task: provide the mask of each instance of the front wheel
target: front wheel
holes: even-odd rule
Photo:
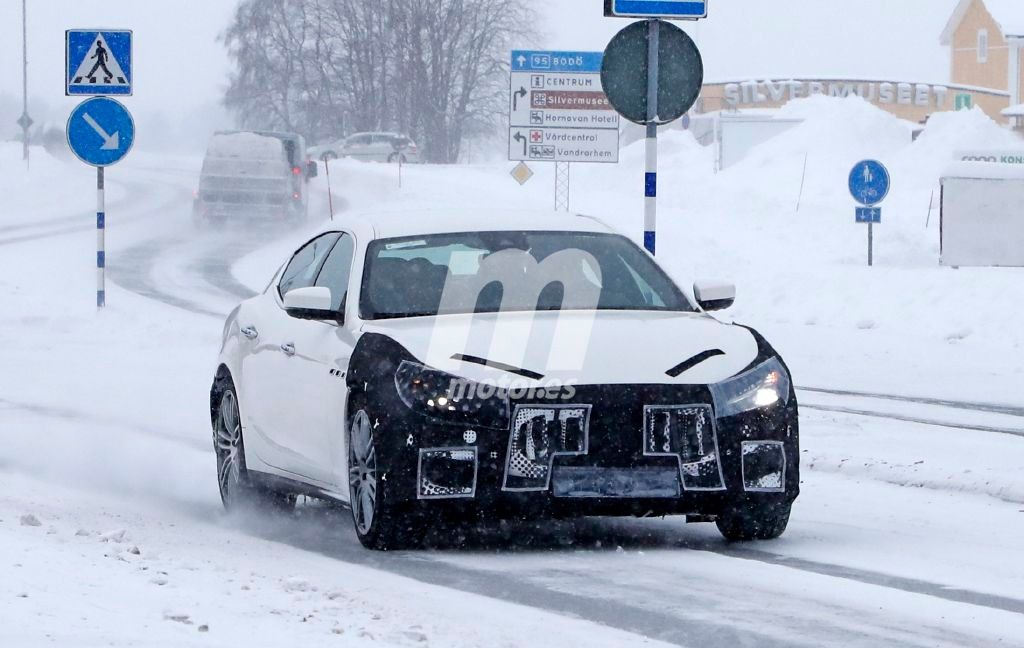
[[[729,541],[744,541],[776,539],[784,533],[788,525],[792,504],[788,503],[784,505],[768,506],[751,506],[729,510],[718,516],[716,523],[721,534]]]
[[[358,538],[364,547],[375,550],[394,550],[415,546],[419,531],[414,506],[399,500],[398,491],[404,481],[398,473],[390,473],[385,469],[387,457],[382,454],[382,445],[377,435],[382,422],[360,397],[354,405],[349,427],[348,442],[350,502],[354,525]]]

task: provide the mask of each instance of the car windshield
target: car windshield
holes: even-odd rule
[[[368,320],[452,314],[525,311],[588,310],[693,312],[693,306],[668,276],[646,254],[625,237],[611,234],[568,232],[473,232],[377,240],[368,247],[360,303],[361,316]]]

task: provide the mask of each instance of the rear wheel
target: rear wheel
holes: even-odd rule
[[[736,541],[768,540],[780,537],[786,530],[790,516],[792,503],[777,506],[751,506],[729,510],[720,515],[716,521],[717,526],[720,532],[727,540]]]
[[[380,420],[362,398],[354,397],[348,439],[350,502],[355,529],[360,542],[367,548],[377,550],[391,550],[414,547],[417,543],[416,539],[421,535],[418,520],[414,506],[400,500],[397,494],[405,481],[400,475],[386,471],[387,459],[377,434],[380,427]]]
[[[246,467],[240,412],[235,389],[230,377],[221,379],[218,386],[219,402],[213,426],[213,434],[217,466],[218,487],[223,505],[229,511],[257,508],[283,510],[294,508],[296,497],[292,494],[275,492],[252,483]]]

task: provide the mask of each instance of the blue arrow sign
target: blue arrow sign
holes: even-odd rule
[[[80,104],[72,113],[67,123],[67,137],[70,148],[79,159],[92,166],[108,166],[117,163],[127,154],[134,144],[135,128],[133,120],[127,109],[117,101],[103,97],[89,99]]]
[[[603,52],[552,51],[512,50],[511,71],[596,74],[601,72]]]
[[[128,96],[132,94],[132,32],[127,30],[67,30],[66,35],[66,95],[117,95]]]
[[[883,164],[875,160],[864,160],[856,164],[850,172],[849,181],[849,191],[856,201],[866,206],[874,206],[883,201],[890,190],[890,174]]]
[[[858,207],[856,210],[856,223],[868,223],[881,224],[881,207]]]
[[[629,17],[679,19],[687,19],[694,20],[707,17],[708,11],[708,0],[605,0],[605,15],[612,17]]]

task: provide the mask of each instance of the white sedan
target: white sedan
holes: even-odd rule
[[[294,251],[262,294],[240,304],[227,319],[210,401],[220,492],[226,508],[257,505],[292,507],[298,493],[350,504],[358,537],[367,548],[386,549],[415,545],[428,520],[684,514],[693,522],[716,522],[723,535],[734,540],[771,539],[784,532],[799,488],[798,409],[788,369],[766,341],[750,328],[721,322],[706,312],[731,306],[736,291],[725,283],[695,283],[692,300],[643,249],[594,218],[550,214],[476,212],[452,215],[416,214],[358,218],[334,224]]]

